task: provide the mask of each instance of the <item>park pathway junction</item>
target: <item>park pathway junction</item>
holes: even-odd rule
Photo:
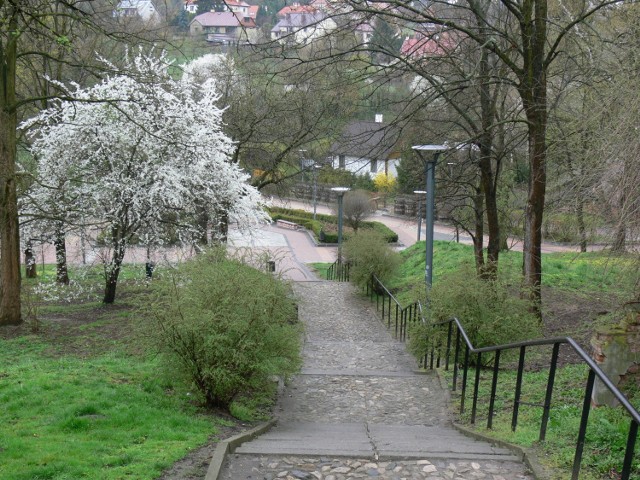
[[[275,411],[276,423],[270,430],[243,444],[227,456],[218,478],[227,480],[314,479],[332,480],[366,478],[393,479],[460,479],[517,480],[534,478],[518,456],[506,449],[464,436],[453,428],[447,407],[448,395],[434,372],[423,373],[417,370],[417,363],[405,350],[404,344],[396,341],[378,319],[374,306],[350,284],[324,281],[315,278],[304,265],[314,248],[311,241],[305,246],[300,232],[287,232],[271,226],[265,238],[278,239],[272,245],[287,268],[296,294],[300,303],[299,316],[305,327],[302,369],[282,391]],[[268,242],[263,241],[262,246],[268,248]]]

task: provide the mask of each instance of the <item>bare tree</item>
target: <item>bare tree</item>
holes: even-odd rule
[[[371,214],[373,210],[371,200],[369,193],[363,190],[353,190],[355,191],[350,191],[345,194],[343,204],[343,215],[346,222],[356,233],[367,216]]]

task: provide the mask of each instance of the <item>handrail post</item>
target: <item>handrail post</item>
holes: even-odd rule
[[[513,410],[512,419],[512,431],[515,432],[517,425],[518,416],[520,403],[523,374],[525,357],[525,346],[521,346],[520,349],[517,376],[515,390]]]
[[[638,423],[632,419],[627,440],[627,444],[621,477],[622,480],[629,480],[631,472],[632,462],[634,454],[635,447],[635,443],[637,438],[638,432]]]
[[[477,408],[478,393],[480,380],[480,369],[482,353],[478,351],[477,357],[475,379],[472,404],[471,424],[475,424]]]
[[[572,471],[572,480],[578,480],[586,434],[587,425],[588,421],[595,378],[595,372],[590,369],[589,372],[586,386],[581,419],[575,453]]]
[[[445,370],[449,370],[449,360],[451,345],[452,333],[453,325],[453,321],[450,321],[448,327],[447,344],[446,353],[445,366]]]
[[[540,442],[544,441],[549,417],[554,383],[559,349],[560,343],[554,343],[552,356],[545,399],[541,424],[539,439]]]
[[[460,341],[460,332],[458,327],[456,330],[456,338],[454,358],[454,365],[453,382],[453,386],[452,391],[456,391],[457,386],[458,366],[459,353]]]
[[[495,404],[495,399],[496,395],[500,356],[501,350],[496,350],[494,361],[494,365],[492,382],[490,398],[489,411],[487,425],[487,429],[492,429],[492,423],[493,415]]]
[[[467,381],[469,362],[469,357],[470,351],[469,347],[465,342],[465,353],[463,369],[463,374],[461,394],[461,398],[460,413],[464,413],[465,404],[465,400]]]

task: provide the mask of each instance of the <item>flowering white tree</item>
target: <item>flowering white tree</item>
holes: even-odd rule
[[[73,208],[82,210],[88,220],[101,222],[105,238],[112,250],[109,258],[104,260],[106,285],[104,303],[113,303],[117,282],[127,245],[134,235],[143,236],[149,241],[161,241],[169,225],[186,242],[203,235],[194,221],[199,209],[206,208],[210,222],[227,221],[221,215],[244,225],[266,221],[268,217],[260,207],[261,195],[246,183],[248,176],[228,160],[234,144],[221,130],[222,111],[217,105],[218,97],[213,80],[198,84],[189,79],[175,80],[169,74],[167,57],[141,54],[126,63],[126,68],[90,88],[71,86],[67,93],[79,102],[62,101],[24,124],[33,139],[32,152],[39,159],[40,194],[46,198],[53,191],[65,190],[64,198],[75,198]]]

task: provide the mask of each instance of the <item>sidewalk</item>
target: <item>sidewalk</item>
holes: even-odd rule
[[[267,433],[240,446],[227,460],[219,478],[229,480],[252,479],[318,479],[331,480],[363,478],[398,479],[478,479],[507,480],[532,479],[519,459],[507,450],[463,436],[451,427],[447,406],[447,392],[442,389],[435,374],[417,372],[415,360],[405,351],[404,345],[392,339],[367,300],[359,296],[352,285],[344,283],[320,282],[298,282],[293,285],[300,300],[300,319],[305,323],[304,364],[301,373],[294,378],[281,395],[276,409],[277,425]]]

